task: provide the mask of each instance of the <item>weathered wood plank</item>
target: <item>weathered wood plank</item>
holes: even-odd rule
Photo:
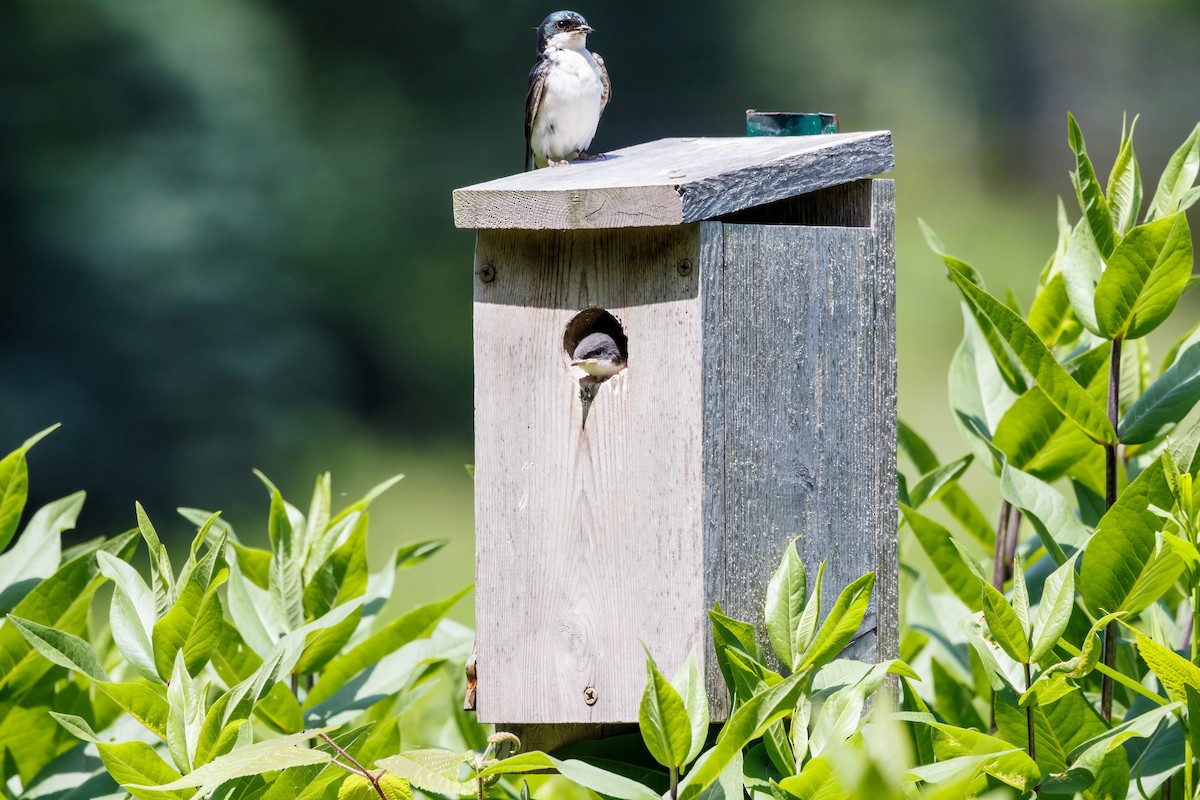
[[[883,131],[799,137],[682,138],[664,139],[611,152],[607,159],[521,173],[454,191],[454,224],[460,228],[590,229],[671,225],[707,219],[888,171],[894,167],[891,133]]]
[[[871,624],[847,655],[868,659],[895,651],[896,571],[894,285],[891,243],[890,182],[874,182],[874,229],[724,224],[724,237],[719,382],[706,381],[706,418],[718,413],[723,420],[722,473],[723,516],[711,515],[707,524],[724,528],[705,537],[722,548],[708,558],[721,560],[722,586],[714,592],[730,616],[760,624],[767,581],[788,541],[798,536],[798,553],[812,576],[823,559],[827,562],[824,595],[829,599],[864,572],[878,570],[879,587],[871,606],[877,623],[889,633],[879,641]]]
[[[486,262],[496,269],[491,283],[476,281],[475,307],[478,713],[480,721],[510,723],[595,723],[635,721],[645,678],[643,641],[669,675],[680,667],[693,644],[703,641],[705,621],[701,555],[703,476],[701,389],[702,322],[696,269],[679,271],[679,260],[698,261],[698,227],[681,227],[603,232],[480,232],[476,271]],[[628,337],[629,367],[601,386],[583,429],[578,389],[563,349],[563,330],[576,311],[589,306],[604,306],[620,320]],[[598,695],[594,706],[584,702],[588,686]]]

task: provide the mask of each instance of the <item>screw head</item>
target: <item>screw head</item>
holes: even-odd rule
[[[598,694],[593,686],[589,686],[584,689],[583,695],[586,705],[591,706],[595,705],[598,699]]]
[[[490,263],[483,264],[478,273],[481,281],[485,283],[490,283],[496,278],[496,268]]]
[[[688,259],[684,258],[679,261],[676,267],[678,274],[682,277],[686,277],[690,275],[692,271],[692,262]]]

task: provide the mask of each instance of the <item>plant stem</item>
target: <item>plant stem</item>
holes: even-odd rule
[[[1007,540],[1013,508],[1007,500],[1003,500],[1000,509],[1000,517],[996,530],[996,540],[994,550],[992,586],[1002,593],[1007,569],[1005,559],[1008,549]]]
[[[1122,341],[1119,337],[1112,341],[1109,376],[1108,397],[1108,418],[1115,432],[1118,427],[1119,397]],[[1106,510],[1113,506],[1117,498],[1118,449],[1116,444],[1105,444],[1106,475],[1105,498]],[[1115,620],[1106,626],[1102,660],[1103,664],[1111,670],[1115,665],[1118,624]],[[1114,683],[1112,678],[1106,672],[1102,678],[1100,715],[1106,722],[1111,721]]]
[[[373,772],[367,769],[348,752],[331,739],[328,735],[321,733],[319,737],[346,761],[342,761],[335,757],[330,762],[346,771],[364,778],[370,782],[376,793],[383,800],[388,800],[380,782],[385,771]]]
[[[1006,579],[1011,578],[1015,572],[1015,556],[1018,545],[1019,530],[1022,518],[1021,510],[1015,507],[1010,507],[1010,514],[1004,559]]]
[[[672,800],[677,800],[677,793],[679,778],[679,768],[674,766],[669,768],[670,780],[670,784],[669,795]]]
[[[1027,724],[1027,740],[1028,754],[1031,759],[1036,761],[1036,739],[1034,722],[1033,717],[1033,705],[1031,704],[1026,708]],[[1032,684],[1031,671],[1031,667],[1029,663],[1023,664],[1026,681],[1026,692],[1030,689]]]

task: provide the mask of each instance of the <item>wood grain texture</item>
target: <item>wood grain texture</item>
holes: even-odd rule
[[[867,623],[846,655],[866,659],[895,654],[898,619],[896,576],[894,253],[891,181],[873,181],[872,188],[873,227],[856,228],[722,224],[721,281],[702,280],[703,289],[715,291],[713,316],[722,320],[719,362],[705,383],[706,419],[723,419],[721,436],[706,436],[706,447],[722,449],[706,455],[710,497],[722,497],[723,510],[706,515],[709,576],[720,575],[720,585],[708,589],[730,616],[761,625],[766,585],[788,541],[798,536],[797,549],[811,577],[823,559],[827,562],[824,589],[827,609],[841,589],[865,572],[876,570],[878,585]],[[701,271],[714,269],[708,249]]]
[[[664,139],[611,152],[607,159],[521,173],[454,191],[454,223],[461,228],[496,229],[591,229],[672,225],[708,219],[888,171],[894,167],[891,133],[879,131],[797,137],[683,138]]]
[[[475,309],[478,718],[487,723],[597,723],[634,721],[645,680],[643,641],[666,673],[673,674],[703,636],[702,527],[701,314],[696,269],[681,277],[676,265],[682,259],[698,260],[698,228],[684,227],[603,232],[480,232],[476,265],[493,264],[497,275],[491,283],[476,282]],[[591,305],[606,308],[620,320],[628,337],[629,368],[600,387],[583,429],[578,390],[562,346],[564,328],[576,312]],[[583,701],[588,686],[598,694],[595,706]]]

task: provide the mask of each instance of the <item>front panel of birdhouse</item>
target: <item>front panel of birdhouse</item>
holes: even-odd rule
[[[477,240],[474,319],[475,366],[478,718],[486,722],[521,723],[613,722],[634,720],[645,677],[643,643],[666,671],[678,669],[693,646],[704,642],[703,523],[703,385],[704,330],[699,285],[700,225],[594,231],[481,231]],[[611,313],[627,340],[627,369],[599,386],[589,406],[582,397],[564,337],[577,314]]]

